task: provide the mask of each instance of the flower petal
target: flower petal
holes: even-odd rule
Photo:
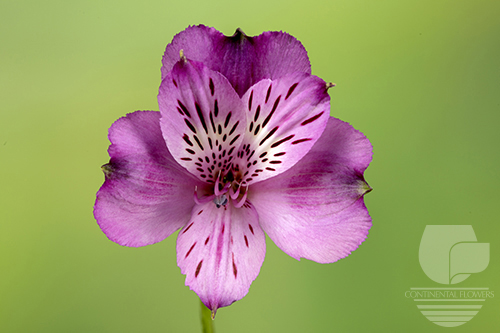
[[[155,243],[161,241],[188,222],[194,203],[192,199],[194,187],[201,184],[194,177],[185,171],[172,157],[168,151],[159,126],[160,112],[142,111],[137,111],[117,120],[111,127],[109,131],[109,137],[111,144],[108,151],[111,158],[109,163],[103,166],[106,178],[104,184],[98,192],[94,209],[94,215],[100,227],[109,239],[121,245],[136,247]]]
[[[318,77],[303,73],[295,73],[276,80],[263,80],[251,87],[243,97],[244,102],[247,112],[247,129],[241,146],[234,164],[238,166],[242,173],[242,180],[248,185],[277,175],[289,169],[308,152],[321,135],[329,119],[330,101],[326,83]]]
[[[232,37],[227,37],[213,28],[201,25],[190,27],[176,35],[172,41],[167,47],[162,62],[162,78],[164,78],[178,60],[178,54],[182,49],[187,58],[204,63],[208,67],[223,74],[229,81],[240,97],[246,92],[248,88],[263,79],[276,79],[294,72],[300,72],[311,73],[310,63],[305,48],[295,37],[283,32],[265,32],[255,37],[248,37],[238,28]]]
[[[218,308],[227,306],[244,297],[247,293],[252,282],[258,275],[265,256],[265,235],[259,225],[257,213],[252,205],[246,204],[240,208],[234,208],[231,203],[219,208],[211,202],[194,207],[190,222],[179,233],[177,244],[177,261],[182,273],[186,275],[186,284],[199,296],[202,301],[214,314]]]
[[[372,151],[371,144],[365,136],[346,123],[331,117],[322,136],[308,154],[293,167],[287,171],[275,177],[254,185],[249,195],[249,200],[257,209],[261,226],[269,236],[284,252],[297,259],[302,257],[322,263],[330,263],[345,257],[358,247],[365,239],[371,226],[371,219],[363,201],[363,195],[371,190],[364,180],[362,173],[371,161]]]
[[[246,125],[246,120],[242,102],[227,80],[219,73],[208,69],[203,64],[183,58],[176,64],[172,70],[164,79],[160,87],[158,98],[160,110],[162,116],[160,124],[169,150],[177,161],[200,180],[213,183],[219,171],[223,172],[230,169],[231,162],[242,140],[242,134]]]

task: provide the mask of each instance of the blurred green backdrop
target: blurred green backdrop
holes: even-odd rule
[[[499,291],[500,235],[499,205],[500,123],[500,2],[492,0],[330,1],[184,1],[0,1],[0,332],[200,332],[198,297],[184,285],[184,279],[175,263],[175,234],[159,244],[136,249],[122,247],[109,241],[98,227],[91,213],[96,193],[104,178],[99,166],[107,162],[107,130],[114,120],[134,110],[158,110],[156,97],[160,79],[160,62],[165,47],[175,34],[191,24],[207,24],[230,36],[238,26],[250,36],[269,30],[284,30],[297,37],[308,50],[314,74],[338,84],[331,92],[333,114],[364,132],[374,145],[374,159],[365,176],[374,190],[365,198],[374,222],[368,239],[348,258],[327,266],[289,258],[268,239],[266,261],[246,298],[218,312],[215,324],[218,332],[438,332],[448,330],[430,323],[403,294],[411,287],[433,287],[419,266],[418,253],[420,239],[426,224],[472,224],[479,241],[491,243],[491,259],[488,269],[465,280],[462,287],[485,287]],[[465,325],[450,330],[461,332],[491,331],[500,327],[500,301],[490,298],[477,316]]]

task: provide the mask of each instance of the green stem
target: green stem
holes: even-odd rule
[[[201,310],[201,320],[203,333],[213,333],[215,332],[213,324],[212,313],[210,309],[208,309],[200,300]]]

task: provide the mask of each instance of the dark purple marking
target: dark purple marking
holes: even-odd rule
[[[304,142],[312,140],[311,138],[303,138],[305,139],[300,139],[292,142],[292,145],[298,144]]]
[[[203,260],[201,260],[198,265],[195,272],[195,279],[199,274],[202,266]]]
[[[271,164],[280,164],[283,162],[278,160],[274,160],[269,162]]]
[[[190,118],[191,118],[190,114],[186,107],[182,104],[183,103],[179,101],[181,100],[178,100],[178,104],[184,113]]]
[[[266,170],[272,171],[276,171],[274,168],[266,167]]]
[[[232,259],[233,269],[233,273],[236,279],[237,275],[237,269],[234,259],[234,253],[232,253]]]
[[[181,160],[186,161],[192,161],[192,159],[187,157],[182,157],[184,158],[180,158]]]
[[[200,168],[198,168],[196,169],[200,172],[204,172],[204,169]]]
[[[268,89],[266,94],[265,103],[267,103],[269,99],[272,87],[272,83],[271,83]]]
[[[232,145],[236,142],[240,135],[238,134],[239,135],[235,136],[229,144],[230,145]]]
[[[309,124],[313,122],[319,118],[324,112],[322,112],[302,122],[301,125],[302,126]]]
[[[228,135],[224,134],[222,141],[225,142],[227,138],[227,136]]]
[[[183,116],[184,116],[184,114],[182,110],[180,109],[182,108],[177,107],[178,112]]]
[[[193,137],[198,145],[203,152],[204,148],[200,141],[196,135],[193,135]]]
[[[289,97],[293,92],[297,86],[298,85],[298,81],[297,83],[294,83],[289,89],[285,98],[285,100],[289,98]]]
[[[258,124],[255,129],[254,134],[255,135],[257,135],[260,129],[260,124]]]
[[[190,149],[186,149],[187,152],[193,155],[195,155],[195,152],[194,151]]]
[[[196,241],[191,247],[187,253],[186,252],[185,259],[189,256],[189,255],[195,246],[196,245]]]
[[[249,229],[254,236],[253,226],[252,228],[251,224],[248,224],[249,228]]]
[[[225,224],[223,224],[222,227],[221,234],[224,234],[225,228]]]
[[[248,156],[247,160],[248,162],[253,155],[254,155],[255,151],[254,149],[251,154]]]
[[[228,125],[232,114],[232,112],[229,112],[226,117],[224,124],[224,128],[227,128]]]
[[[292,134],[287,137],[276,142],[271,145],[271,148],[274,148],[291,139],[296,135]]]
[[[232,153],[235,148],[236,147],[232,147],[228,152],[228,155],[231,155]],[[232,159],[232,156],[231,157]]]
[[[199,162],[195,162],[195,166],[196,165],[200,167],[202,167],[202,164]]]
[[[270,137],[278,130],[279,126],[277,126],[271,130],[267,135],[259,144],[260,147],[269,137]]]
[[[221,135],[222,133],[222,127],[219,123],[218,128],[218,134]]]
[[[201,108],[198,103],[195,102],[195,107],[199,118],[206,133],[207,135],[208,133],[208,129],[202,112]]]
[[[200,210],[197,215],[200,215],[203,211],[204,210]]]
[[[249,132],[252,132],[254,123],[252,121],[249,126]]]
[[[266,162],[268,159],[269,158],[266,158],[262,159],[262,162]]]
[[[272,109],[270,113],[266,118],[263,123],[262,127],[265,127],[270,120],[274,113],[277,108],[278,105],[280,101],[281,95],[279,95],[277,99],[276,99]]]
[[[219,110],[217,98],[214,102],[214,116],[217,117],[218,115]]]
[[[249,99],[248,106],[248,110],[250,111],[252,107],[253,94],[253,90],[252,89]]]
[[[183,234],[187,232],[194,223],[193,221],[186,229],[182,232]]]
[[[206,239],[204,244],[205,244],[206,246],[209,241],[210,237],[209,235]]]
[[[193,145],[194,144],[190,141],[188,136],[186,135],[188,134],[184,134],[182,138],[183,138],[183,139],[188,145],[192,147]]]
[[[208,140],[211,151],[213,148],[212,141],[210,137],[208,137]]]
[[[186,124],[193,133],[197,134],[195,127],[185,118],[184,120]]]
[[[282,152],[274,154],[274,156],[278,157],[281,156],[285,155],[287,153],[285,152]]]
[[[216,133],[216,129],[213,118],[212,113],[210,110],[209,117],[212,127],[214,135]]]
[[[260,158],[262,158],[267,155],[267,152],[262,153],[259,157]]]
[[[233,134],[239,124],[239,121],[237,121],[233,126],[229,133],[229,136]]]
[[[175,79],[172,79],[172,81],[175,87],[178,88],[177,81],[176,83]]]
[[[210,78],[209,81],[209,87],[211,92],[211,96],[215,95],[214,94],[214,84],[212,78]]]
[[[260,106],[259,104],[256,110],[256,111],[254,118],[255,123],[259,117],[260,113]]]

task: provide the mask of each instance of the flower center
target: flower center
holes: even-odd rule
[[[236,179],[232,171],[227,172],[224,176],[221,171],[220,171],[215,181],[215,183],[211,191],[206,195],[199,197],[197,188],[195,188],[194,197],[194,201],[198,204],[202,204],[211,201],[219,208],[226,206],[230,200],[234,206],[236,208],[240,208],[246,201],[248,190],[248,186],[241,185],[243,184],[236,180],[241,178],[237,175]]]

